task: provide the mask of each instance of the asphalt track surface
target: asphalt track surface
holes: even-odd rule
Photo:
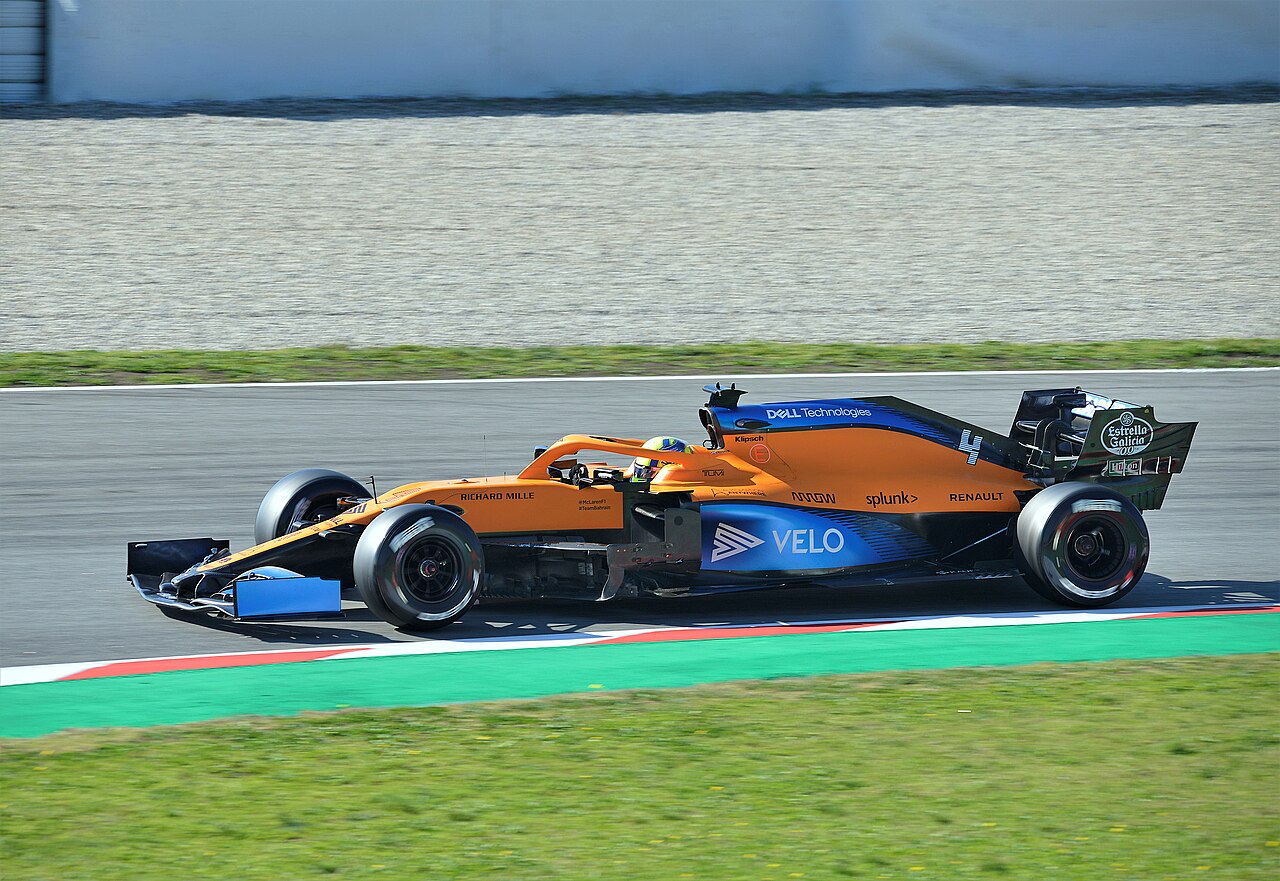
[[[10,109],[0,131],[0,351],[168,348],[256,349],[299,345],[669,343],[745,340],[912,342],[1278,336],[1280,204],[1280,107],[1271,88],[1263,99],[1114,98],[1104,94],[866,99],[733,97],[546,102],[285,102],[177,108],[89,107]]]
[[[398,632],[355,604],[342,620],[278,624],[174,621],[140,599],[123,578],[126,541],[206,535],[231,539],[234,548],[251,544],[253,516],[261,496],[274,480],[297,467],[328,466],[359,476],[375,474],[381,490],[412,480],[513,472],[528,461],[532,447],[575,431],[630,436],[673,434],[700,441],[696,410],[705,399],[698,380],[563,381],[18,391],[0,392],[0,424],[5,425],[5,463],[0,484],[7,508],[0,557],[0,666],[428,639]],[[998,430],[1007,429],[1022,389],[1081,385],[1116,397],[1152,403],[1165,421],[1200,420],[1187,471],[1175,479],[1164,508],[1148,517],[1153,546],[1148,575],[1120,607],[1251,604],[1280,598],[1280,438],[1275,429],[1280,370],[1026,375],[992,374],[745,380],[754,401],[893,393]],[[1016,580],[987,583],[740,594],[715,598],[594,603],[486,601],[442,634],[451,639],[634,627],[981,613],[1054,608]]]

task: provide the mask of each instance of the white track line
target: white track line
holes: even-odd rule
[[[109,660],[0,668],[0,687],[56,681],[98,667],[169,660],[203,661],[212,658],[251,658],[255,656],[305,655],[319,651],[335,651],[334,657],[315,659],[336,661],[345,659],[592,645],[617,639],[666,632],[706,631],[713,640],[717,631],[795,627],[798,635],[811,626],[844,626],[861,631],[924,629],[963,629],[989,627],[1105,622],[1161,614],[1196,612],[1226,613],[1275,608],[1272,603],[1221,606],[1160,606],[1109,610],[1041,611],[1005,612],[975,615],[941,616],[937,615],[792,621],[731,622],[700,625],[675,625],[644,628],[485,637],[456,640],[442,639],[392,643],[317,645],[312,647]],[[275,663],[289,663],[283,658]]]
[[[86,662],[4,668],[0,668],[0,686],[16,685],[56,681],[110,662]]]
[[[611,376],[523,377],[468,379],[369,380],[290,382],[212,383],[10,387],[0,388],[0,393],[28,392],[139,391],[201,389],[240,389],[283,388],[501,384],[684,381],[810,379],[922,377],[1083,375],[1150,374],[1179,374],[1280,371],[1280,367],[1236,367],[1232,368],[1174,368],[998,370],[887,372],[807,373],[745,374],[725,372],[717,373],[655,376]]]

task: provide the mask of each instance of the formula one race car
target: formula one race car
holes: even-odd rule
[[[372,611],[398,627],[422,631],[458,620],[479,596],[608,599],[618,596],[681,596],[763,588],[954,581],[1022,576],[1041,596],[1070,606],[1097,607],[1114,602],[1134,588],[1145,568],[1150,544],[1141,511],[1160,508],[1172,475],[1181,471],[1197,424],[1156,422],[1152,409],[1075,389],[1026,391],[1007,437],[890,396],[742,405],[744,390],[716,384],[700,414],[708,442],[656,450],[635,439],[572,434],[543,449],[516,477],[480,477],[413,483],[379,494],[339,472],[311,468],[288,475],[269,489],[257,513],[254,547],[231,554],[227,542],[205,538],[128,544],[129,579],[146,600],[177,610],[210,612],[242,619],[339,613],[342,588],[353,588]],[[581,459],[583,453],[618,454],[650,462],[652,468],[631,470]]]

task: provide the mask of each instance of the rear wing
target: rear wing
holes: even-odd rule
[[[1198,423],[1161,423],[1155,418],[1153,407],[1120,401],[1077,388],[1025,391],[1011,434],[1028,452],[1028,471],[1034,476],[1057,481],[1081,481],[1102,484],[1126,496],[1142,511],[1161,508],[1172,475],[1182,471]]]

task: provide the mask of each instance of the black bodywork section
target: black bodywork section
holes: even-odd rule
[[[1173,474],[1182,472],[1198,423],[1161,423],[1154,417],[1154,408],[1105,398],[1078,388],[1025,391],[1009,434],[1027,450],[1027,473],[1048,483],[1080,481],[1102,484],[1128,497],[1141,510],[1160,509]]]

